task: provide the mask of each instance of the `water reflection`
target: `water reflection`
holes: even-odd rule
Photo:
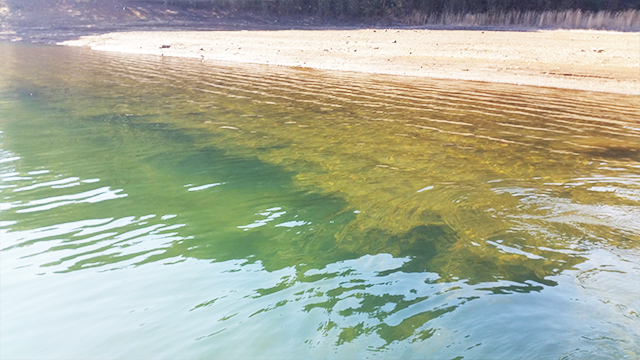
[[[0,121],[3,150],[0,155],[1,231],[3,260],[3,293],[9,289],[12,309],[21,301],[41,308],[33,289],[19,294],[18,278],[39,285],[36,275],[50,279],[103,280],[92,292],[123,294],[104,311],[127,325],[140,324],[147,339],[167,339],[162,356],[199,357],[277,357],[287,350],[291,357],[359,357],[370,356],[413,357],[428,354],[438,358],[516,356],[526,350],[538,357],[633,357],[639,346],[637,292],[639,225],[640,178],[638,97],[520,88],[483,84],[462,84],[257,67],[232,67],[177,60],[89,53],[82,50],[1,44],[0,58],[6,71],[0,83]],[[19,340],[4,352],[24,351],[28,324],[44,324],[15,315],[4,322]],[[91,338],[76,354],[91,355],[104,341]],[[117,342],[118,330],[99,317],[95,322]],[[81,310],[95,317],[96,300],[87,299]],[[57,294],[49,309],[60,311],[66,295]],[[160,353],[136,346],[132,353],[144,357]],[[121,285],[121,275],[136,285]],[[176,323],[191,329],[177,333]],[[129,316],[119,305],[138,312]],[[67,282],[58,292],[75,288]],[[83,327],[69,324],[71,334]]]

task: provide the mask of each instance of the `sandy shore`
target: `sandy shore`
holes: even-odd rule
[[[199,58],[205,61],[228,61],[346,71],[481,81],[640,95],[640,34],[597,31],[562,30],[521,32],[513,31],[495,31],[364,29],[360,30],[308,30],[258,31],[144,31],[111,33],[62,42],[61,45],[88,46],[96,50]]]

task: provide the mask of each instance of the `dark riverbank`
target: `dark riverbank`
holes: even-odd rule
[[[425,2],[419,7],[402,0],[394,0],[374,11],[368,8],[372,5],[352,0],[331,0],[331,7],[327,8],[328,0],[305,0],[306,7],[296,3],[303,0],[276,0],[253,2],[242,0],[233,1],[215,0],[162,0],[0,0],[0,40],[54,43],[84,35],[92,35],[116,31],[177,30],[295,30],[386,28],[404,29],[408,28],[474,30],[530,30],[582,29],[640,32],[640,10],[619,1],[610,7],[584,6],[575,8],[542,6],[534,9],[516,7],[484,8],[471,6],[472,1],[468,3],[466,8],[458,8],[454,0]],[[433,3],[429,9],[423,7],[428,3]],[[285,8],[288,2],[293,5]]]

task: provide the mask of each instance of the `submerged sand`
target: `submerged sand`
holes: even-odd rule
[[[62,42],[61,45],[88,46],[96,50],[199,58],[203,61],[227,61],[345,71],[504,83],[616,93],[640,95],[640,34],[600,31],[557,30],[551,31],[515,31],[380,29],[361,29],[357,30],[291,30],[269,31],[142,31],[109,33]]]

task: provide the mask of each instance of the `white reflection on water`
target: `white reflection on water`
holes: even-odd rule
[[[638,341],[638,337],[604,320],[621,313],[632,324],[637,316],[632,307],[638,305],[633,293],[621,299],[617,289],[607,285],[625,272],[638,270],[625,253],[613,256],[608,252],[595,252],[578,268],[591,269],[598,263],[604,271],[577,269],[556,277],[559,286],[529,291],[537,286],[506,281],[471,286],[462,281],[440,283],[436,274],[395,271],[409,260],[384,254],[368,255],[308,270],[297,281],[295,267],[266,272],[259,261],[235,260],[214,263],[200,260],[175,258],[172,266],[153,263],[139,267],[96,273],[89,278],[79,273],[43,276],[31,279],[29,288],[18,284],[38,268],[15,268],[5,284],[26,291],[25,303],[5,305],[3,320],[8,327],[15,321],[25,321],[10,335],[17,337],[31,336],[34,328],[53,343],[65,341],[71,334],[85,345],[75,353],[75,357],[87,357],[99,350],[105,357],[228,358],[300,358],[347,358],[368,353],[386,358],[409,358],[429,354],[436,358],[459,356],[478,358],[488,353],[500,353],[510,358],[517,357],[523,350],[537,352],[542,348],[552,353],[596,343],[606,349],[614,336],[620,348],[608,348],[607,353],[626,357],[624,350]],[[97,299],[101,302],[101,312],[82,305]],[[60,311],[65,303],[78,304],[72,314]],[[37,349],[23,351],[24,356],[41,357]],[[252,346],[230,346],[239,337]],[[500,286],[509,300],[503,295],[486,296]],[[111,345],[129,338],[126,350]],[[591,358],[599,358],[597,347],[589,350]],[[401,330],[413,322],[411,333]],[[100,287],[91,286],[89,281],[99,281]],[[86,328],[100,330],[99,337]],[[12,345],[7,341],[6,352],[11,353]],[[69,353],[58,349],[53,356]],[[171,344],[156,341],[171,338]],[[45,304],[38,299],[46,296]]]
[[[33,200],[25,204],[16,204],[11,207],[22,207],[15,212],[20,213],[24,213],[50,210],[58,207],[72,204],[87,203],[95,203],[107,200],[111,200],[127,196],[127,194],[118,194],[124,190],[121,189],[111,190],[110,187],[104,187],[95,189],[71,195],[65,195]],[[53,185],[52,188],[56,188]]]

